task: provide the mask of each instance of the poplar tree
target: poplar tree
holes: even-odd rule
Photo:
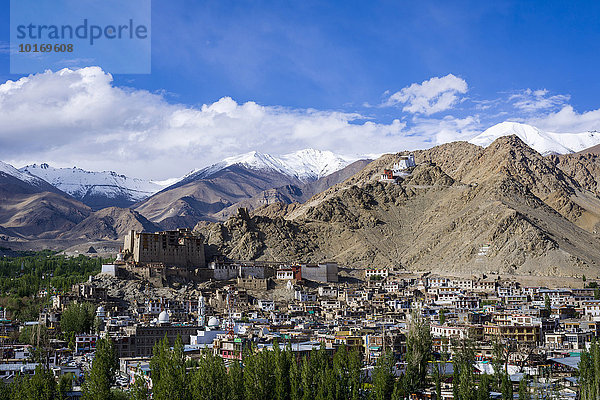
[[[394,389],[395,378],[394,371],[395,360],[392,354],[387,352],[379,357],[373,371],[373,391],[375,400],[390,400]]]
[[[302,379],[299,367],[298,366],[298,362],[295,357],[292,357],[290,368],[290,400],[300,400],[302,397]]]
[[[276,341],[273,347],[275,366],[275,400],[289,400],[290,394],[290,375],[291,353],[288,349],[281,350],[278,343]]]
[[[71,391],[72,390],[73,382],[73,374],[71,373],[66,373],[68,374],[64,374],[59,378],[58,389],[58,399],[61,400],[66,400],[67,392]]]
[[[84,400],[112,400],[111,387],[114,383],[117,369],[118,369],[117,360],[112,341],[109,339],[99,339],[96,344],[96,349],[91,368],[85,375],[85,380],[82,388]]]
[[[518,393],[519,399],[520,400],[531,400],[531,394],[529,388],[529,379],[528,375],[524,375],[519,383]]]
[[[350,383],[351,387],[350,389],[351,393],[350,398],[352,400],[357,400],[361,399],[362,393],[363,380],[362,367],[362,362],[359,353],[355,350],[351,350],[348,355],[349,363],[348,361],[349,369]]]
[[[144,377],[140,374],[136,374],[134,383],[130,389],[129,398],[131,400],[150,400],[150,391],[148,385],[148,383]]]
[[[190,384],[191,388],[191,400],[222,400],[229,399],[229,383],[226,368],[222,358],[205,351],[199,361],[199,365],[193,373]]]
[[[581,358],[579,366],[579,372],[580,396],[581,400],[595,400],[600,399],[600,347],[596,339],[592,344],[589,351],[585,351],[581,353]]]
[[[473,372],[475,357],[474,349],[471,341],[463,339],[455,350],[455,354],[453,358],[453,367],[454,371],[453,380],[453,391],[457,400],[476,400],[476,393],[473,389],[475,386],[475,381]]]
[[[507,373],[503,373],[502,375],[501,386],[502,400],[513,400],[513,388],[512,383],[508,374]]]
[[[153,347],[153,355],[150,362],[150,367],[153,386],[152,392],[154,400],[189,400],[189,394],[183,349],[183,343],[179,335],[175,342],[173,349],[170,348],[168,340],[166,336]]]
[[[431,359],[431,353],[432,341],[429,324],[425,320],[419,313],[413,311],[406,340],[406,380],[407,390],[411,393],[421,390],[427,385],[428,363]]]
[[[235,360],[229,368],[228,375],[228,380],[229,392],[230,400],[244,400],[243,370],[240,361]]]
[[[257,352],[252,350],[248,356],[244,358],[245,363],[244,370],[244,386],[247,399],[256,399],[265,400],[273,398],[274,391],[275,387],[274,382],[275,381],[273,355],[273,351],[263,351]]]
[[[479,383],[477,390],[477,400],[488,400],[490,399],[490,395],[491,387],[490,389],[491,377],[486,373],[482,375],[481,375]]]

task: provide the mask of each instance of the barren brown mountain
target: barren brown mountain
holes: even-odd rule
[[[38,238],[53,237],[60,233],[68,230],[88,216],[91,211],[89,207],[44,182],[35,185],[21,180],[7,174],[0,172],[0,223],[2,234],[5,240],[11,238]]]
[[[255,170],[239,165],[232,165],[209,176],[196,179],[188,179],[162,191],[135,206],[135,210],[163,228],[172,229],[183,227],[194,227],[199,220],[220,221],[235,213],[240,206],[251,210],[267,204],[278,202],[288,203],[305,201],[312,196],[345,179],[362,169],[369,161],[359,160],[342,169],[315,181],[303,182],[298,179],[274,170]]]
[[[400,154],[383,156],[347,180],[315,196],[302,205],[290,206],[273,204],[257,210],[251,215],[242,211],[224,222],[198,226],[197,230],[205,235],[212,251],[222,253],[234,259],[266,259],[292,261],[312,261],[331,260],[356,267],[381,266],[398,266],[413,270],[442,271],[458,273],[489,272],[568,276],[577,275],[597,276],[600,272],[600,241],[597,234],[600,218],[600,199],[588,186],[580,184],[574,175],[564,172],[551,157],[545,158],[527,146],[515,136],[501,137],[485,149],[463,142],[451,143],[415,153],[418,164],[410,176],[398,184],[380,183],[378,177],[384,167],[391,166]]]
[[[62,240],[68,239],[75,240],[81,239],[90,240],[116,240],[121,239],[131,230],[152,232],[161,230],[161,228],[149,221],[137,212],[131,209],[114,207],[108,207],[93,213],[68,231],[58,236]]]

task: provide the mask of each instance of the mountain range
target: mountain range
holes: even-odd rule
[[[210,254],[222,254],[235,259],[270,259],[296,261],[320,261],[326,259],[354,266],[393,266],[424,270],[478,271],[529,274],[597,276],[600,259],[600,173],[599,136],[595,131],[576,134],[552,134],[524,124],[506,122],[490,128],[468,142],[456,142],[413,152],[418,164],[410,175],[397,184],[379,183],[381,172],[408,153],[385,154],[375,160],[351,159],[326,152],[308,149],[278,157],[257,152],[232,157],[167,182],[145,181],[108,172],[89,172],[75,168],[66,170],[43,164],[17,168],[0,162],[0,244],[43,242],[43,246],[60,247],[97,240],[116,241],[130,229],[152,231],[182,227],[192,227],[206,238]]]
[[[159,183],[120,175],[112,171],[92,172],[77,168],[58,168],[52,167],[46,163],[28,165],[19,169],[23,175],[27,174],[44,180],[55,187],[96,210],[112,206],[127,207],[152,195],[166,187]]]
[[[303,204],[293,207],[269,205],[249,213],[241,211],[222,222],[198,225],[195,230],[204,236],[212,252],[236,259],[269,259],[314,262],[329,260],[352,266],[381,266],[405,268],[412,270],[464,273],[514,273],[527,275],[598,276],[600,263],[600,197],[583,175],[578,177],[576,165],[587,164],[579,155],[569,155],[565,165],[574,165],[570,170],[562,170],[555,158],[543,156],[528,146],[516,135],[500,137],[485,148],[465,142],[454,142],[414,153],[418,164],[409,176],[397,184],[378,182],[381,171],[399,160],[405,153],[384,155],[350,178],[316,195]]]
[[[0,172],[4,178],[3,186],[7,200],[11,191],[17,206],[11,207],[8,201],[0,206],[6,217],[0,221],[2,237],[15,237],[20,239],[53,238],[80,240],[95,238],[115,239],[123,233],[120,221],[131,221],[132,228],[152,230],[192,227],[200,220],[217,220],[225,218],[231,211],[226,208],[236,209],[236,202],[245,201],[244,206],[252,209],[267,203],[286,199],[290,202],[305,200],[329,184],[337,183],[334,179],[344,179],[354,172],[360,163],[342,173],[351,160],[326,151],[307,149],[278,157],[256,152],[240,155],[192,172],[181,178],[164,181],[147,181],[118,174],[109,171],[99,172],[86,171],[78,168],[54,168],[47,164],[34,164],[17,169],[6,163],[0,163]],[[50,193],[59,199],[51,203],[68,203],[75,207],[68,219],[57,210],[44,208],[48,220],[64,222],[54,229],[43,224],[29,212],[16,212],[21,203],[30,207],[51,204],[44,198]],[[12,190],[11,181],[19,182],[20,190]]]

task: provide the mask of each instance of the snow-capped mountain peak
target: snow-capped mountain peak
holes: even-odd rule
[[[285,155],[280,158],[294,171],[296,171],[298,177],[302,180],[315,180],[328,175],[343,168],[355,160],[337,155],[330,151],[323,151],[312,149],[305,149]]]
[[[23,181],[36,185],[40,183],[40,178],[26,172],[21,171],[17,169],[11,165],[7,163],[0,161],[0,171],[6,174],[14,177]]]
[[[302,181],[309,181],[316,180],[343,168],[355,160],[350,158],[339,156],[330,151],[323,151],[312,149],[305,149],[280,156],[273,156],[269,154],[254,151],[226,158],[222,161],[211,165],[202,169],[192,171],[180,180],[184,181],[207,178],[219,171],[234,165],[239,165],[252,170],[272,170],[291,177],[295,177]]]
[[[126,203],[132,203],[142,200],[163,189],[165,187],[154,182],[125,176],[112,171],[92,172],[75,167],[71,168],[55,168],[46,163],[29,165],[19,169],[21,173],[35,176],[44,180],[59,189],[84,202],[91,198],[97,198],[119,199]]]
[[[546,132],[533,126],[521,123],[507,121],[495,125],[489,128],[477,136],[468,141],[480,146],[486,147],[499,137],[511,135],[516,135],[529,146],[543,155],[554,154],[566,154],[580,151],[598,144],[600,144],[600,134],[597,132],[563,133]]]

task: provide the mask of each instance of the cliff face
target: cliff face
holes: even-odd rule
[[[393,164],[402,154],[386,155],[374,161],[352,177],[315,196],[302,205],[288,206],[273,204],[257,210],[251,215],[242,212],[221,223],[196,226],[206,237],[213,251],[238,259],[269,259],[293,261],[319,261],[326,259],[357,267],[377,266],[401,266],[408,269],[461,272],[510,272],[539,275],[571,275],[584,273],[589,276],[597,276],[600,259],[600,241],[596,233],[600,214],[600,201],[594,192],[558,167],[552,158],[546,158],[531,149],[514,135],[498,139],[485,149],[463,142],[451,143],[415,153],[418,165],[411,175],[399,184],[384,184],[376,181],[383,168]]]

